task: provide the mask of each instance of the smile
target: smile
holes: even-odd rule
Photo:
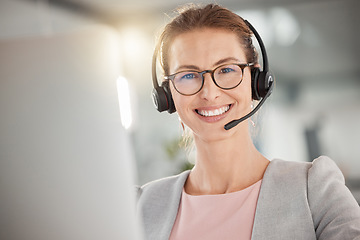
[[[218,116],[223,114],[229,110],[231,105],[228,105],[217,109],[211,110],[200,110],[196,109],[195,111],[200,115],[205,117],[209,117]]]

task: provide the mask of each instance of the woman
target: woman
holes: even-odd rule
[[[204,7],[192,7],[181,11],[177,17],[167,25],[160,39],[160,57],[165,75],[163,86],[167,86],[172,98],[174,106],[181,120],[192,132],[197,152],[195,168],[179,175],[152,182],[139,188],[138,210],[143,220],[146,239],[318,239],[360,239],[360,212],[358,204],[344,184],[344,177],[331,159],[322,156],[311,163],[300,163],[277,160],[269,161],[256,149],[251,139],[247,119],[229,130],[224,130],[224,125],[249,113],[252,105],[251,69],[259,66],[256,53],[251,41],[252,32],[242,18],[222,7],[210,4]]]

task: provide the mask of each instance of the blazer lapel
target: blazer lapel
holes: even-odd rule
[[[265,172],[260,189],[259,195],[256,208],[254,221],[253,226],[251,239],[254,240],[266,239],[267,229],[272,228],[274,223],[273,218],[274,218],[273,214],[271,210],[273,208],[274,200],[276,201],[276,197],[277,193],[275,189],[272,188],[271,170],[274,160],[269,163],[269,164]],[[275,227],[274,230],[275,232]]]
[[[315,234],[309,229],[314,229],[310,212],[307,200],[307,173],[308,169],[311,165],[311,163],[304,164],[304,163],[289,162],[276,159],[270,162],[265,172],[260,190],[256,210],[252,233],[252,240],[263,240],[294,239],[294,235],[296,239],[315,239]],[[304,233],[303,229],[308,229]]]
[[[160,236],[166,236],[166,239],[169,239],[171,232],[172,229],[175,222],[180,204],[182,193],[183,188],[190,171],[186,171],[186,172],[181,173],[173,186],[173,188],[168,192],[168,196],[166,202],[165,208],[161,209],[161,211],[163,211],[167,213],[167,217],[163,219],[164,222],[158,226],[162,226],[161,232],[162,232]]]

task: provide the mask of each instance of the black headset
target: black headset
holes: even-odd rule
[[[264,44],[260,36],[253,26],[246,20],[244,20],[247,25],[251,30],[254,34],[259,44],[261,50],[263,62],[263,69],[262,71],[257,67],[252,68],[251,73],[251,78],[252,96],[253,100],[260,100],[266,96],[266,98],[271,94],[274,77],[272,73],[269,69],[267,56]],[[156,48],[153,55],[152,64],[152,79],[154,88],[152,92],[153,101],[159,113],[167,110],[170,114],[176,111],[169,85],[169,81],[163,81],[160,87],[157,79],[156,66],[157,56],[159,48]]]

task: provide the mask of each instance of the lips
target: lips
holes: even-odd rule
[[[208,109],[196,109],[195,112],[201,116],[206,117],[212,117],[219,116],[225,113],[230,109],[231,105],[232,104],[224,106],[218,108]]]

